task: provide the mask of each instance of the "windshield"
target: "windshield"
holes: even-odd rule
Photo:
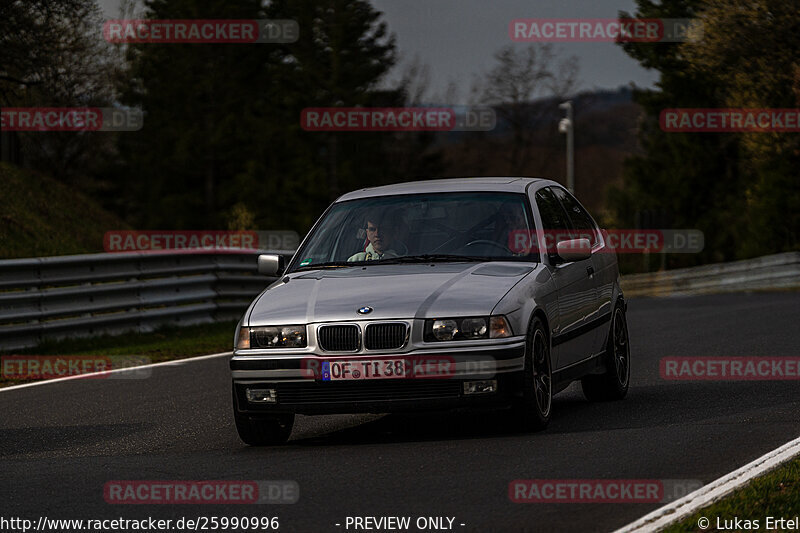
[[[523,231],[527,233],[534,228],[526,196],[522,194],[502,193],[470,193],[458,192],[368,198],[337,203],[332,206],[296,255],[290,270],[381,263],[466,261],[539,261],[536,252],[520,251],[510,245],[514,235]]]

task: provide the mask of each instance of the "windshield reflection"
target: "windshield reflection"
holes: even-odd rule
[[[290,271],[324,268],[337,268],[369,264],[389,264],[423,262],[503,261],[538,261],[538,253],[527,249],[521,249],[512,242],[515,235],[532,232],[534,227],[526,195],[513,193],[460,193],[404,195],[353,200],[334,204],[315,228],[296,256]]]

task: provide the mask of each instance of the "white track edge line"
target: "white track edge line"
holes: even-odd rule
[[[658,531],[710,504],[743,486],[753,479],[775,468],[800,453],[800,436],[778,448],[769,452],[748,464],[706,485],[684,497],[659,508],[652,512],[621,528],[614,531],[614,533],[629,533]],[[105,374],[117,373],[161,366],[175,365],[229,355],[233,352],[221,352],[221,353],[205,355],[107,371]],[[70,376],[5,387],[0,387],[0,392],[78,379],[84,379],[92,374],[81,374]]]
[[[735,490],[745,485],[754,478],[767,473],[800,453],[800,436],[778,448],[769,452],[748,464],[706,485],[682,498],[668,504],[613,532],[616,533],[633,533],[658,531],[690,515],[729,494]]]
[[[0,393],[18,389],[44,385],[71,380],[91,378],[92,374],[108,374],[119,373],[162,366],[175,366],[186,363],[224,356],[229,356],[233,353],[229,351],[219,353],[179,359],[117,369],[113,369],[108,371],[81,374],[26,383],[4,387],[0,387]]]

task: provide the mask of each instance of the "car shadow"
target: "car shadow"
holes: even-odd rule
[[[796,383],[787,382],[705,383],[696,382],[632,387],[625,401],[589,402],[584,399],[579,389],[574,387],[555,397],[553,403],[553,417],[547,429],[537,434],[546,435],[595,432],[623,429],[644,429],[679,424],[708,423],[728,417],[752,416],[754,411],[785,405],[788,413],[794,410],[798,401]],[[391,414],[354,426],[290,440],[289,446],[320,446],[395,443],[421,441],[499,438],[515,438],[536,434],[519,430],[510,411],[452,411],[454,412],[406,413]],[[745,401],[731,401],[735,397]]]

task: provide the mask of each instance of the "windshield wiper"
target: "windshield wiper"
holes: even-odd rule
[[[327,269],[351,267],[358,267],[382,264],[419,263],[452,262],[484,262],[494,259],[490,257],[468,256],[452,254],[422,254],[420,255],[393,257],[377,260],[351,261],[342,261],[311,264],[304,265],[294,269],[293,272],[321,269]]]
[[[329,262],[303,265],[296,268],[292,271],[300,271],[321,269],[334,268],[340,268],[357,266],[359,264],[352,262],[339,261],[337,262]]]
[[[420,255],[406,256],[396,257],[382,260],[379,262],[383,264],[392,263],[413,263],[446,262],[482,262],[492,259],[487,257],[469,256],[450,254],[422,254]]]

